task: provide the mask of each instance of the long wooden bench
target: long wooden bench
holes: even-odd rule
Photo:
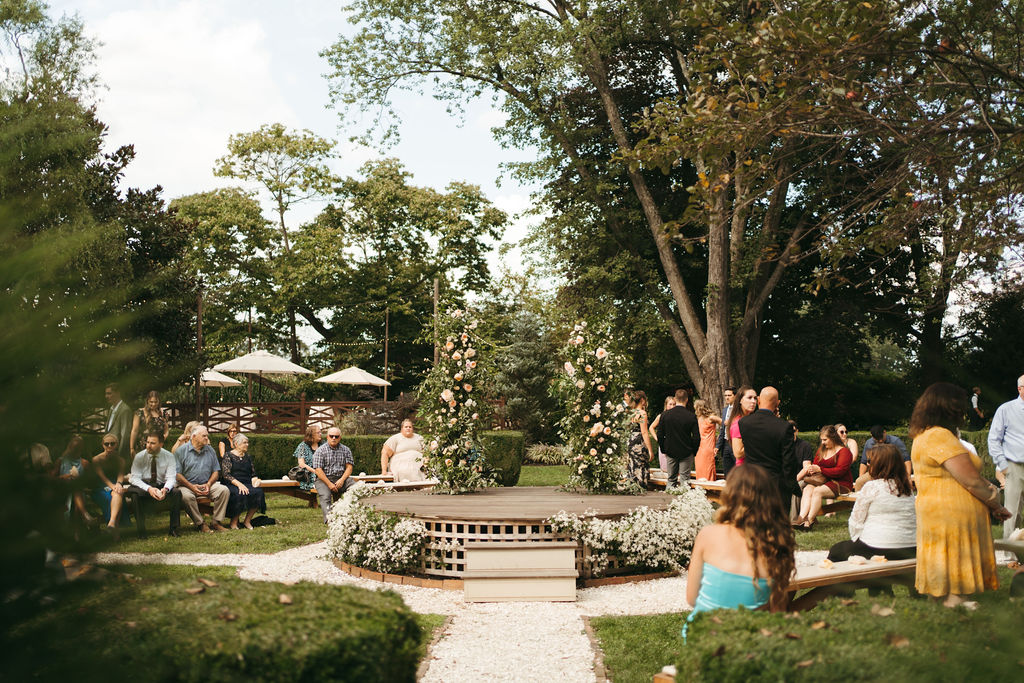
[[[724,478],[713,481],[705,480],[696,480],[692,479],[687,482],[692,488],[699,488],[704,490],[709,500],[717,503],[725,486]],[[841,495],[833,499],[824,501],[821,512],[823,513],[834,512],[851,509],[856,501],[857,495],[855,491],[850,493]]]
[[[795,578],[788,587],[789,599],[788,610],[800,611],[809,609],[825,599],[841,592],[847,592],[862,588],[876,588],[898,584],[913,586],[916,567],[916,559],[878,562],[869,561],[865,564],[858,564],[848,561],[834,563],[827,568],[818,565],[799,567]],[[809,591],[797,598],[795,593],[805,590]]]

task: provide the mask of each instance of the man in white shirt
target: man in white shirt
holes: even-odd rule
[[[996,469],[996,477],[1005,490],[1004,505],[1011,513],[1009,518],[1004,521],[1004,538],[1008,538],[1020,524],[1022,508],[1024,504],[1024,374],[1017,379],[1018,397],[1001,405],[994,413],[988,435],[989,452]]]
[[[130,485],[127,490],[132,496],[141,536],[145,536],[145,508],[149,506],[170,507],[170,536],[179,536],[181,498],[180,491],[175,487],[176,473],[176,462],[173,454],[163,448],[163,435],[158,432],[150,432],[146,437],[146,449],[136,455],[132,463],[129,478]]]

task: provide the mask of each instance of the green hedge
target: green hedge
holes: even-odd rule
[[[961,432],[962,438],[975,446],[982,461],[982,476],[991,479],[995,478],[995,470],[994,465],[989,455],[987,440],[988,430],[980,430],[969,432]],[[870,433],[857,431],[858,432],[848,432],[848,436],[856,440],[859,448],[858,456],[851,467],[855,479],[859,474],[859,459]],[[809,443],[816,449],[819,444],[818,432],[800,432],[799,437]],[[887,432],[888,434],[900,438],[908,448],[908,450],[912,448],[912,439],[904,432]]]
[[[414,681],[423,632],[415,616],[396,593],[304,582],[293,585],[242,581],[232,576],[235,570],[209,567],[195,572],[217,582],[198,595],[189,595],[186,589],[203,587],[193,577],[185,576],[191,568],[177,568],[171,578],[128,581],[116,576],[100,582],[79,581],[54,589],[52,604],[5,625],[8,646],[4,664],[6,680],[54,680],[107,681],[119,678],[164,681]],[[283,606],[277,597],[286,592],[293,604]]]
[[[481,441],[489,466],[498,473],[498,482],[503,486],[515,486],[518,482],[525,453],[525,433],[518,431],[486,431],[480,433]]]

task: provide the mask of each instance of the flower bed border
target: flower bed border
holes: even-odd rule
[[[333,559],[334,565],[344,572],[352,576],[378,582],[455,591],[462,591],[464,587],[462,579],[434,578],[378,572],[349,564],[337,559]],[[677,576],[678,572],[662,572],[583,579],[577,579],[577,588],[591,588],[612,585],[619,585],[672,577]]]

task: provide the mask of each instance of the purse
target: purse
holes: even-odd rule
[[[819,486],[823,485],[828,481],[825,475],[821,473],[813,473],[805,476],[803,481],[812,486]]]
[[[300,483],[309,483],[312,481],[311,472],[308,470],[297,465],[288,470],[287,477],[290,480],[296,481]]]

